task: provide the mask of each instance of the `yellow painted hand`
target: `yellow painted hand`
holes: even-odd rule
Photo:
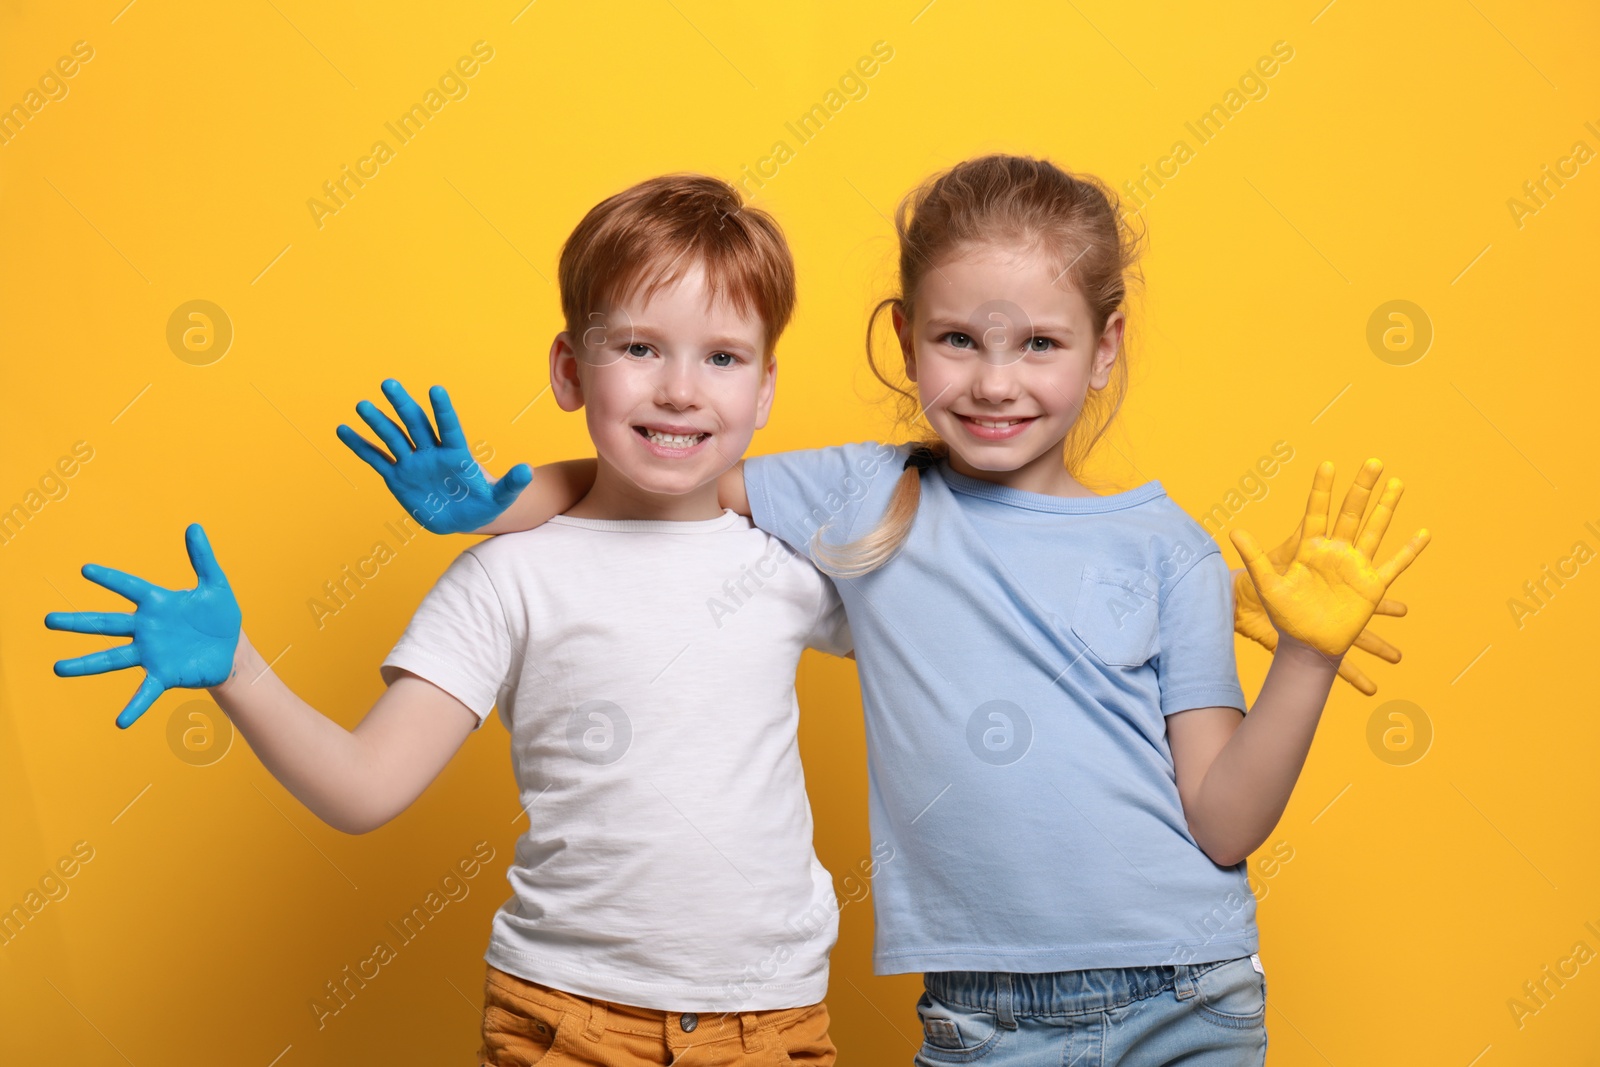
[[[1276,650],[1279,636],[1246,569],[1233,569],[1234,617],[1236,633],[1259,643],[1270,653]],[[1401,662],[1401,650],[1378,635],[1369,627],[1358,635],[1353,646],[1390,663]],[[1286,540],[1265,554],[1280,577],[1286,572],[1301,538],[1304,524],[1302,520]],[[1377,686],[1351,659],[1343,658],[1338,669],[1338,675],[1364,695],[1371,696],[1377,692]],[[1395,617],[1406,616],[1407,608],[1403,602],[1384,597],[1377,606],[1374,614]]]
[[[1248,532],[1236,529],[1229,534],[1251,577],[1250,601],[1261,606],[1257,613],[1236,582],[1236,629],[1275,650],[1278,638],[1285,635],[1329,657],[1341,657],[1354,644],[1393,662],[1399,659],[1398,651],[1364,629],[1373,614],[1400,615],[1406,610],[1401,603],[1384,598],[1385,591],[1427,545],[1432,535],[1424,528],[1381,566],[1373,559],[1404,489],[1400,480],[1390,478],[1376,507],[1363,523],[1362,514],[1383,466],[1375,458],[1365,464],[1348,493],[1331,533],[1328,529],[1328,513],[1334,476],[1334,464],[1325,461],[1318,469],[1303,521],[1290,539],[1268,554],[1262,551]],[[1352,668],[1353,677],[1341,669],[1341,675],[1368,695],[1377,688]]]

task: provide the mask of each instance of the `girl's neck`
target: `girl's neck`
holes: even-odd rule
[[[949,459],[951,469],[965,476],[1022,491],[1058,497],[1090,497],[1099,495],[1077,481],[1067,470],[1064,463],[1064,443],[1059,443],[1020,468],[1008,470],[982,470],[972,467],[952,448]]]

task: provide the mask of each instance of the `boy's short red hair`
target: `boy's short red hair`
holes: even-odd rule
[[[768,213],[744,204],[738,191],[725,181],[704,175],[674,174],[648,179],[602,201],[586,214],[563,245],[558,274],[562,308],[568,331],[580,337],[594,311],[628,296],[637,289],[646,300],[658,287],[676,282],[691,263],[701,263],[712,291],[729,299],[742,314],[753,310],[766,327],[766,355],[769,360],[795,305],[795,271],[792,255],[780,227]]]

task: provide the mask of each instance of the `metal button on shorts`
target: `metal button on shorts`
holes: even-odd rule
[[[692,1032],[697,1028],[698,1022],[698,1016],[694,1013],[683,1013],[680,1018],[680,1026],[684,1032]]]

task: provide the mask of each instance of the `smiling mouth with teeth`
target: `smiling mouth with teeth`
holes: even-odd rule
[[[1007,428],[1021,422],[1031,421],[1032,417],[1013,417],[1003,419],[961,415],[956,416],[986,428]]]
[[[651,430],[643,426],[635,426],[634,431],[657,446],[673,449],[687,449],[695,446],[710,435],[704,432],[689,434],[674,434]]]

